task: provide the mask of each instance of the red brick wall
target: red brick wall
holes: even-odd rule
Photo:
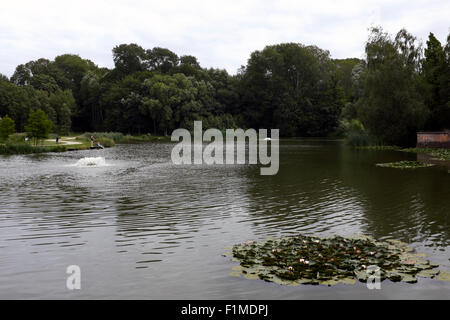
[[[417,147],[437,147],[450,148],[450,132],[446,131],[447,132],[421,132],[417,133]]]

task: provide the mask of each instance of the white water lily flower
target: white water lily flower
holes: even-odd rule
[[[242,244],[245,246],[251,245],[255,242],[251,240],[248,241]]]
[[[302,258],[298,260],[300,261],[298,262],[304,263],[306,261]]]

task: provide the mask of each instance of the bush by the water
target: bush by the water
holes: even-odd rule
[[[6,117],[0,118],[0,140],[3,141],[7,139],[9,135],[13,134],[15,131],[15,123],[8,115],[4,116]]]
[[[96,138],[96,141],[100,143],[103,147],[113,147],[115,145],[115,141],[113,139],[106,137],[99,137],[101,138]]]
[[[370,143],[370,139],[368,135],[365,133],[351,132],[347,134],[346,139],[346,143],[351,146],[355,147],[368,146]]]
[[[155,136],[150,134],[134,135],[128,135],[130,134],[125,135],[119,132],[87,132],[82,135],[82,137],[89,140],[91,136],[92,136],[104,146],[114,146],[115,143],[135,143],[148,142],[165,141],[170,140],[170,137],[165,137]]]
[[[15,133],[10,135],[9,136],[7,142],[12,143],[24,143],[27,135],[26,133]]]
[[[61,145],[57,146],[34,146],[28,143],[16,143],[8,142],[4,145],[0,145],[0,154],[10,155],[17,154],[30,154],[34,153],[55,152],[63,152],[67,150],[66,147]]]
[[[134,143],[151,142],[166,141],[170,141],[170,137],[166,137],[156,136],[149,134],[146,134],[142,135],[135,136],[129,135],[125,135],[123,139],[119,141],[121,142],[119,143]]]
[[[122,133],[118,132],[87,132],[82,135],[87,139],[90,139],[91,135],[92,137],[93,135],[96,140],[100,140],[106,138],[112,140],[116,143],[117,143],[123,139],[124,137],[124,135]]]
[[[341,129],[345,134],[346,138],[345,139],[347,144],[351,146],[357,147],[366,146],[370,144],[371,140],[369,136],[366,132],[363,125],[360,121],[356,119],[350,120],[343,120],[340,125]]]

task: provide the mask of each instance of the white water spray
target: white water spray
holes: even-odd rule
[[[107,166],[106,162],[104,157],[86,157],[77,161],[74,165],[74,166],[79,167],[100,167]]]

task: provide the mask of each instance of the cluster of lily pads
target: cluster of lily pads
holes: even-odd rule
[[[384,163],[376,164],[377,166],[382,167],[398,168],[403,169],[411,169],[429,167],[434,166],[434,164],[420,162],[414,161],[397,161],[399,162]]]
[[[355,236],[347,238],[339,236],[324,238],[302,235],[297,235],[268,240],[258,242],[249,241],[232,247],[229,253],[240,265],[233,267],[232,276],[243,276],[249,279],[261,279],[266,281],[289,285],[312,284],[334,285],[339,283],[350,284],[356,283],[356,279],[365,283],[371,274],[368,270],[372,270],[376,266],[381,280],[388,279],[395,282],[400,281],[411,283],[417,282],[417,276],[432,278],[439,276],[440,271],[435,268],[439,266],[422,258],[427,255],[415,253],[405,243],[395,240],[388,240],[384,242],[379,242],[368,236]],[[441,280],[448,280],[449,272],[443,272]]]
[[[440,148],[410,148],[406,149],[402,149],[401,151],[416,153],[419,153],[428,154],[433,158],[437,160],[446,161],[450,161],[450,149]]]

